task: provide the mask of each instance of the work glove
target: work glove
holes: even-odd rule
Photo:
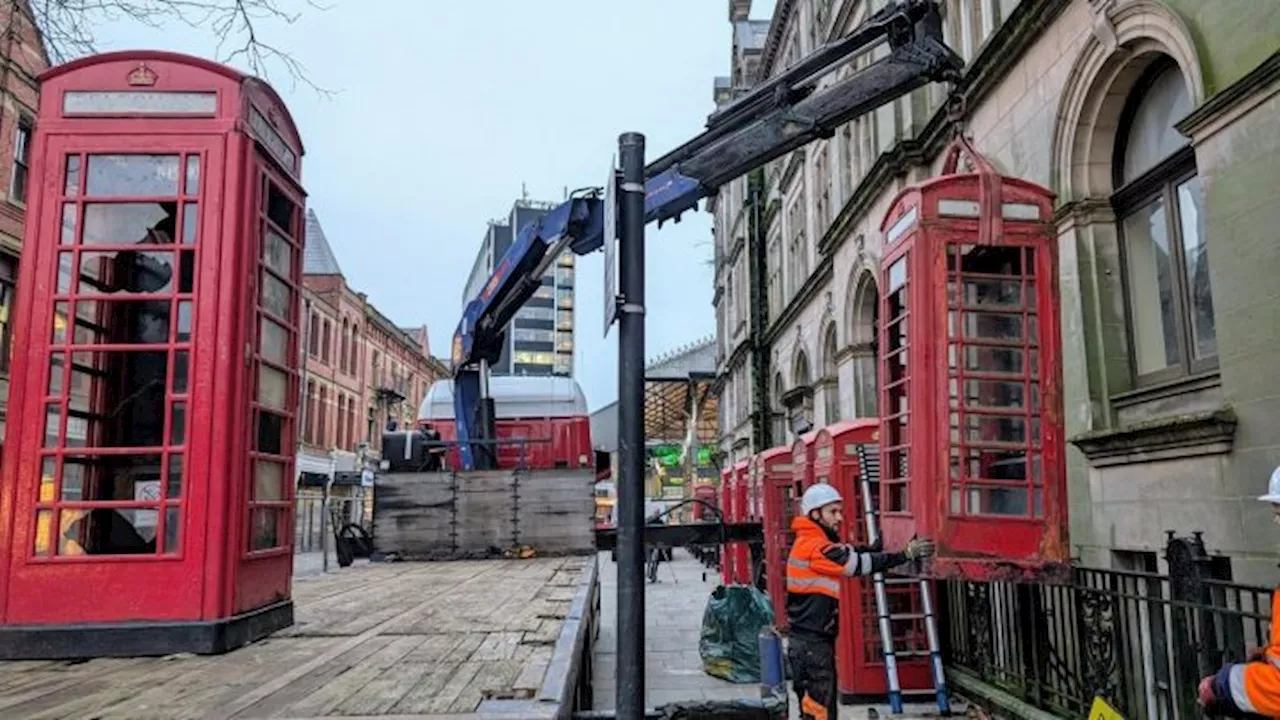
[[[904,555],[911,560],[915,560],[933,556],[935,551],[935,546],[932,540],[915,538],[909,541],[904,551]]]
[[[1202,707],[1207,707],[1214,704],[1215,698],[1212,687],[1213,675],[1203,677],[1199,684],[1197,695],[1197,700]]]

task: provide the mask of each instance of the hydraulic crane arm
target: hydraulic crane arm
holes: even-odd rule
[[[901,0],[872,16],[848,35],[825,46],[709,117],[706,131],[646,167],[645,222],[675,220],[722,185],[819,138],[830,138],[839,127],[930,82],[954,80],[964,62],[942,42],[941,20],[934,0]],[[515,313],[535,292],[547,267],[566,249],[582,255],[600,248],[604,241],[604,208],[597,189],[574,197],[522,228],[478,297],[468,304],[454,337],[452,357],[455,373],[455,414],[463,464],[467,469],[492,467],[493,409],[486,390],[488,366],[498,360],[505,340],[505,330]],[[888,55],[830,87],[817,91],[817,82],[845,62],[883,42],[889,45]]]

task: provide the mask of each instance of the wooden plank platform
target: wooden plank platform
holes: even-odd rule
[[[102,718],[174,718],[459,717],[554,717],[566,688],[575,682],[576,657],[589,642],[592,598],[597,586],[594,556],[513,560],[367,564],[294,583],[296,624],[267,639],[224,655],[94,660],[83,662],[0,662],[0,718]]]

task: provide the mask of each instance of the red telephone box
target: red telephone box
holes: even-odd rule
[[[708,520],[714,520],[714,513],[707,508],[703,503],[716,506],[716,488],[711,484],[703,482],[699,482],[694,487],[692,498],[702,502],[692,503],[692,519],[696,522]]]
[[[797,489],[796,498],[797,507],[792,512],[798,512],[798,505],[801,493],[813,482],[814,477],[812,459],[813,443],[819,431],[814,430],[802,435],[795,440],[791,446],[792,466],[792,478]]]
[[[749,489],[749,460],[741,460],[733,466],[732,495],[732,522],[749,522],[751,511],[750,503],[751,497]],[[733,561],[733,570],[729,580],[735,584],[749,584],[751,580],[751,571],[750,550],[746,542],[729,543]]]
[[[942,176],[900,192],[884,221],[885,249],[881,263],[882,515],[886,544],[899,547],[914,534],[935,539],[939,545],[932,571],[936,577],[1004,578],[1061,577],[1068,561],[1067,524],[1056,242],[1051,191],[1022,180],[1002,177],[962,138],[950,148]],[[958,174],[954,171],[961,151],[970,155],[979,172]]]
[[[764,451],[752,458],[750,472],[759,488],[757,516],[762,523],[764,532],[763,564],[765,589],[774,607],[776,627],[785,631],[786,616],[785,564],[790,545],[790,509],[794,504],[793,495],[790,491],[792,483],[792,468],[789,450],[786,446],[778,446]]]
[[[874,585],[871,578],[851,577],[843,580],[840,608],[840,633],[837,645],[837,672],[839,692],[845,701],[853,702],[870,697],[882,698],[888,691],[876,610]],[[836,488],[844,499],[843,541],[860,546],[868,545],[864,514],[858,448],[863,445],[871,456],[877,453],[880,425],[877,419],[866,418],[840,422],[819,431],[813,443],[812,475],[815,482],[827,482]],[[907,692],[933,689],[924,623],[918,619],[893,620],[895,650],[904,653],[898,660],[900,688]],[[892,614],[910,616],[923,612],[918,583],[905,584],[886,584],[885,590]]]
[[[746,470],[748,462],[743,460],[721,471],[720,502],[720,509],[725,522],[740,522],[745,518],[746,488]],[[721,550],[721,575],[724,586],[748,581],[740,579],[749,575],[749,571],[745,570],[747,550],[743,542],[726,543]]]
[[[16,325],[10,425],[0,487],[0,657],[7,659],[222,652],[291,625],[292,528],[304,194],[299,182],[302,145],[287,108],[267,84],[218,64],[166,52],[123,52],[84,58],[44,72],[32,154],[28,218],[17,301],[23,310]]]
[[[732,496],[731,487],[734,469],[730,466],[721,470],[719,487],[717,489],[717,502],[722,522],[731,522],[731,508]],[[732,570],[732,554],[727,544],[720,547],[720,560],[721,582],[725,585],[731,584]]]

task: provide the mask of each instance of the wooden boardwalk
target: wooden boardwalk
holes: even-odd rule
[[[595,580],[594,558],[574,557],[454,562],[369,564],[295,582],[296,624],[263,641],[224,655],[92,660],[85,662],[0,662],[0,717],[41,719],[100,718],[283,718],[344,717],[537,717],[550,710],[576,675],[571,656],[589,642],[591,617],[581,618]]]

